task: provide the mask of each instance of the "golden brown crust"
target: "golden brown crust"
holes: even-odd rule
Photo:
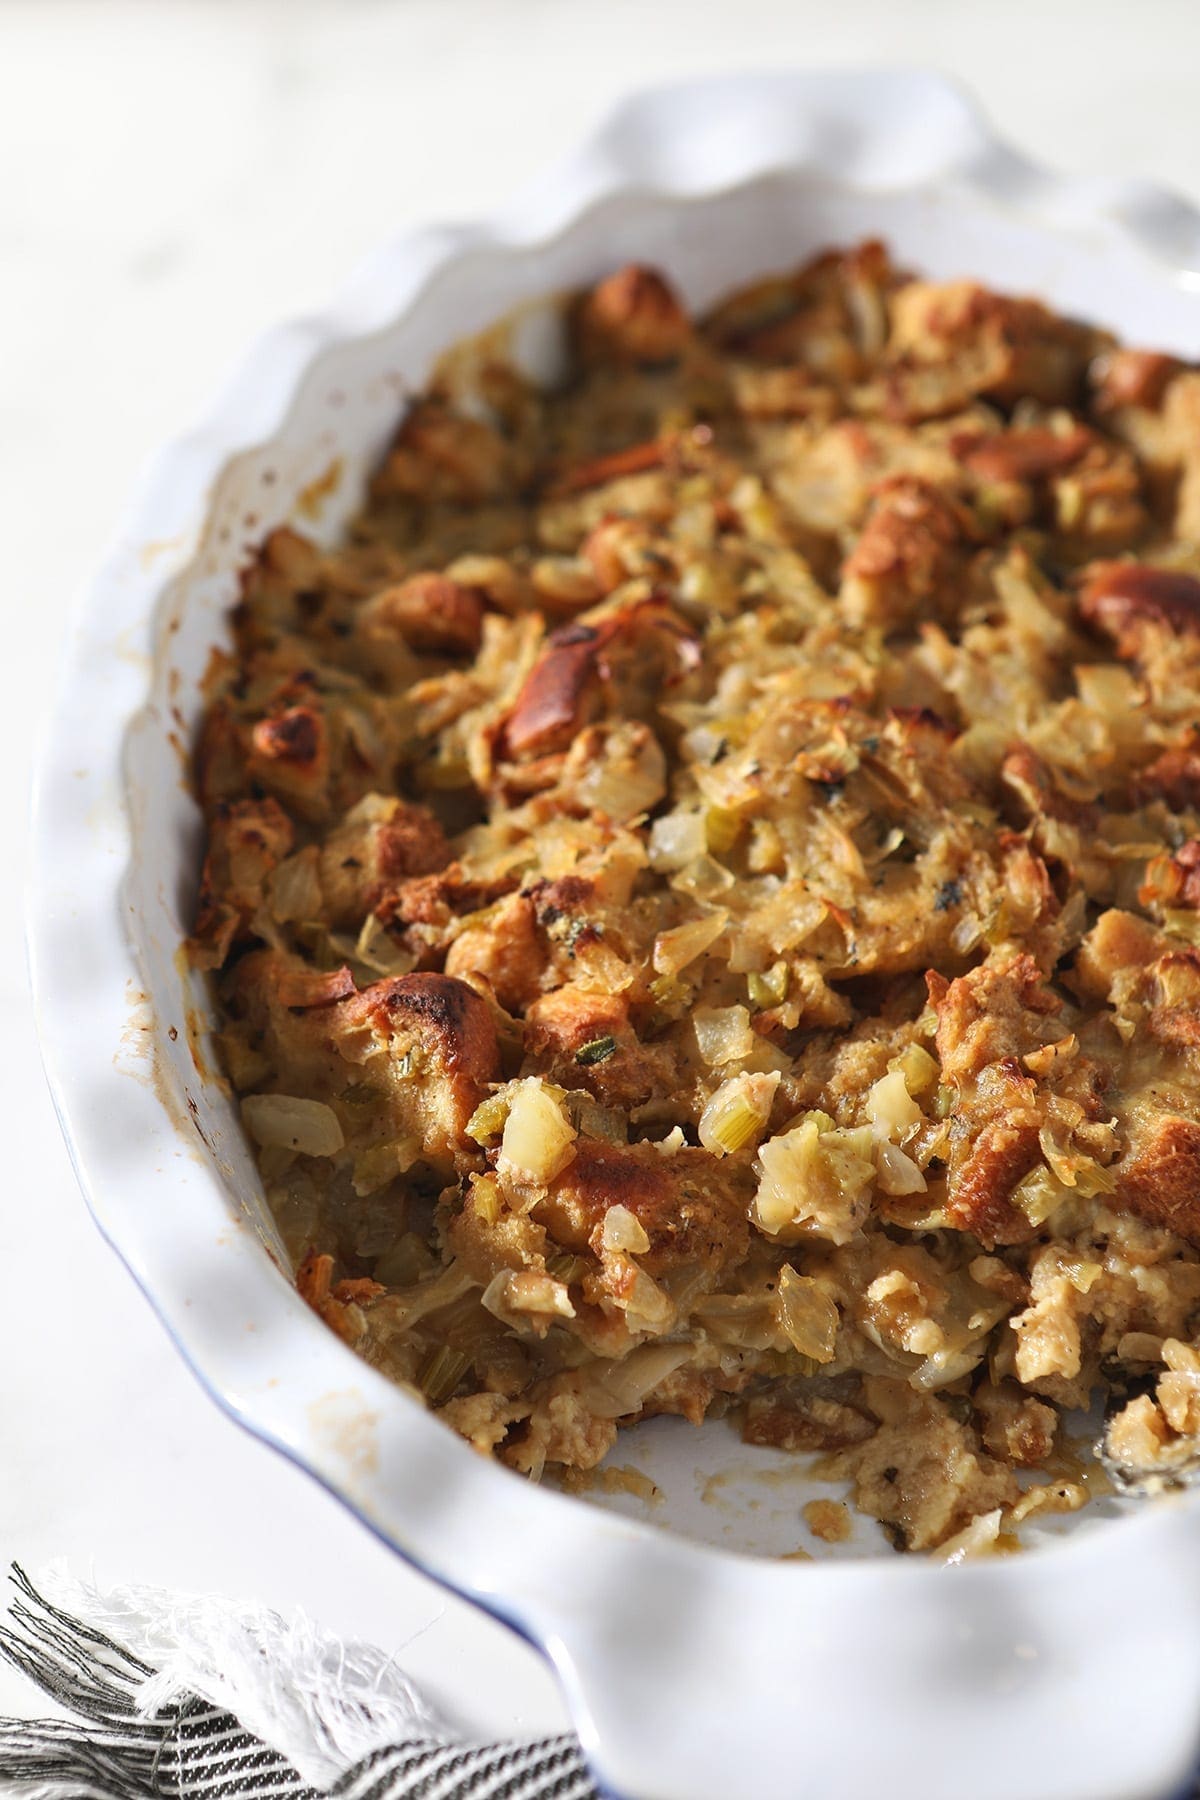
[[[966,579],[966,561],[973,534],[967,513],[930,482],[907,476],[893,476],[878,486],[854,549],[843,570],[844,583],[842,603],[852,624],[879,623],[891,629],[903,628],[919,617],[939,617],[945,604],[956,608]]]
[[[1190,839],[1173,852],[1168,852],[1147,861],[1145,880],[1138,890],[1138,901],[1140,905],[1159,909],[1169,907],[1195,908],[1200,905],[1200,840]]]
[[[395,799],[365,808],[359,808],[324,838],[319,857],[320,883],[326,916],[336,927],[359,927],[368,915],[388,905],[394,911],[412,878],[426,877],[444,871],[452,856],[440,821],[429,808]]]
[[[1120,657],[1138,658],[1144,652],[1150,632],[1192,636],[1200,634],[1200,578],[1187,573],[1128,562],[1101,564],[1091,572],[1080,594],[1079,606],[1082,618],[1114,641]]]
[[[1079,1052],[1062,1030],[1063,1000],[1051,990],[1033,957],[1021,954],[993,958],[948,985],[934,974],[928,980],[937,1023],[935,1038],[943,1079],[954,1088],[946,1211],[957,1228],[968,1230],[986,1246],[1024,1242],[1033,1236],[1037,1224],[1012,1199],[1021,1179],[1042,1162],[1043,1134],[1055,1119],[1072,1119],[1076,1131],[1103,1116],[1106,1081],[1104,1068]],[[1057,1042],[1063,1044],[1063,1054],[1045,1053]]]
[[[1121,973],[1130,968],[1141,968],[1160,954],[1164,946],[1162,935],[1149,921],[1125,910],[1113,908],[1103,913],[1082,942],[1071,972],[1072,984],[1088,998],[1103,1001],[1112,997],[1114,984]]]
[[[1063,791],[1056,780],[1054,771],[1026,744],[1016,744],[1005,757],[1000,767],[1000,780],[1018,803],[1022,824],[1044,817],[1084,830],[1094,829],[1098,821],[1098,810],[1094,803],[1082,801]]]
[[[960,1229],[968,1230],[986,1246],[1024,1242],[1034,1235],[1033,1223],[1010,1201],[1018,1182],[1039,1162],[1041,1117],[1032,1104],[1033,1082],[1012,1081],[1009,1095],[999,1101],[1004,1115],[981,1124],[972,1120],[963,1135],[969,1139],[961,1155],[952,1160],[947,1209],[948,1218]]]
[[[672,1063],[671,1053],[642,1046],[630,1021],[628,1000],[623,996],[565,985],[527,1004],[524,1016],[524,1043],[528,1067],[564,1087],[584,1087],[605,1103],[628,1111],[644,1103],[671,1085]]]
[[[383,506],[398,500],[442,500],[460,504],[478,503],[503,492],[516,473],[509,450],[493,427],[477,419],[467,418],[433,399],[416,404],[402,425],[393,446],[373,480],[372,495]]]
[[[502,730],[506,753],[520,760],[565,750],[584,725],[603,711],[637,711],[639,694],[650,684],[674,683],[698,664],[698,646],[684,619],[653,596],[589,622],[580,621],[551,632],[544,651],[525,680]]]
[[[1139,798],[1164,800],[1172,811],[1193,810],[1200,806],[1200,737],[1190,731],[1183,741],[1166,749],[1137,775],[1135,783],[1135,793]]]
[[[463,931],[448,948],[445,964],[446,972],[457,977],[469,977],[475,984],[484,984],[508,1011],[519,1012],[532,1003],[538,993],[548,958],[547,946],[539,930],[535,906],[529,896],[518,893],[501,902],[492,913],[486,926]]]
[[[1200,1123],[1193,1119],[1152,1114],[1141,1137],[1135,1137],[1121,1166],[1117,1198],[1141,1216],[1189,1238],[1200,1235]]]
[[[295,966],[280,971],[277,987],[277,997],[280,1004],[290,1010],[301,1010],[329,1005],[347,998],[356,992],[355,982],[348,966],[324,972]]]
[[[291,820],[274,799],[217,803],[210,818],[208,844],[199,885],[193,943],[205,967],[220,966],[234,943],[243,937],[264,901],[268,877],[293,847],[295,833]]]
[[[496,1035],[488,1009],[471,988],[445,974],[415,973],[378,983],[360,999],[370,998],[369,1016],[373,1024],[385,1015],[389,1024],[403,1020],[436,1058],[468,1082],[481,1086],[494,1078],[497,1070]]]
[[[526,679],[504,729],[507,750],[514,756],[536,755],[565,748],[599,703],[600,660],[607,634],[602,628],[582,624],[562,627],[549,637],[547,650]]]
[[[235,1014],[255,1030],[273,1072],[275,1091],[312,1097],[332,1108],[352,1142],[360,1131],[353,1094],[356,1073],[372,1097],[373,1112],[364,1121],[367,1143],[385,1134],[387,1141],[415,1140],[436,1167],[448,1167],[474,1148],[466,1136],[466,1124],[500,1070],[495,1027],[487,1003],[468,986],[441,973],[414,973],[377,982],[345,996],[295,1004],[293,997],[306,974],[304,967],[272,951],[256,951],[241,959],[230,977],[227,992]]]
[[[579,331],[586,351],[641,363],[656,363],[675,358],[690,338],[690,320],[674,292],[658,270],[631,263],[597,284],[580,310]]]
[[[1007,406],[1025,395],[1049,405],[1071,404],[1079,391],[1086,367],[1100,345],[1099,334],[1053,314],[1037,301],[996,294],[968,281],[937,286],[914,282],[897,297],[894,312],[888,388],[889,409],[896,416],[909,421],[952,413],[974,396],[985,396]]]
[[[610,593],[627,579],[646,570],[646,552],[654,544],[654,534],[643,521],[618,515],[606,515],[588,534],[581,547],[581,556],[591,569],[602,593]]]
[[[330,770],[330,752],[324,719],[319,709],[311,705],[292,705],[257,721],[251,729],[246,769],[250,782],[265,787],[309,817],[325,812]]]
[[[1167,386],[1183,366],[1177,359],[1160,352],[1124,348],[1109,352],[1098,358],[1090,374],[1094,389],[1092,405],[1098,415],[1109,414],[1125,407],[1157,408],[1163,399]]]
[[[421,572],[374,596],[362,613],[361,629],[368,642],[375,636],[396,635],[415,651],[456,656],[475,656],[482,638],[483,604],[477,592],[437,572]]]
[[[1054,1028],[1050,1023],[1061,1010],[1062,1002],[1049,988],[1035,959],[1024,952],[991,960],[950,983],[937,976],[929,982],[937,1020],[935,1040],[944,1080],[962,1086],[993,1066],[1003,1067],[1049,1037]]]
[[[1031,427],[1023,429],[1012,428],[1003,432],[984,436],[964,435],[952,440],[952,447],[973,474],[989,482],[1029,482],[1061,472],[1075,465],[1094,442],[1093,434],[1081,426],[1060,433],[1045,427]]]
[[[748,1186],[746,1168],[728,1165],[715,1169],[704,1150],[685,1148],[666,1158],[649,1145],[626,1147],[580,1138],[574,1159],[552,1184],[546,1198],[538,1204],[533,1215],[559,1243],[577,1251],[599,1248],[597,1236],[609,1211],[617,1205],[629,1210],[650,1238],[649,1249],[639,1254],[639,1262],[651,1276],[659,1276],[679,1265],[695,1264],[716,1268],[739,1261],[750,1239],[746,1208]]]

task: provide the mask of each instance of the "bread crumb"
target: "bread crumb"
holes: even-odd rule
[[[853,1532],[847,1507],[842,1503],[821,1499],[809,1502],[802,1508],[802,1515],[814,1536],[827,1543],[841,1543],[847,1541]]]

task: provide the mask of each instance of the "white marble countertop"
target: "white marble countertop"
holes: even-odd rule
[[[1180,0],[1135,9],[1122,0],[1012,0],[1004,7],[953,0],[604,0],[208,0],[0,0],[0,518],[4,519],[7,668],[0,788],[6,842],[0,928],[15,951],[0,978],[0,1065],[9,1137],[0,1338],[0,1562],[16,1556],[33,1572],[56,1556],[104,1582],[144,1581],[254,1596],[388,1646],[461,1719],[484,1729],[556,1728],[566,1716],[547,1671],[517,1639],[407,1570],[323,1494],[225,1419],[189,1377],[124,1270],[100,1240],[79,1199],[40,1075],[20,956],[22,858],[29,744],[43,714],[70,596],[97,556],[143,456],[195,415],[248,338],[277,317],[319,304],[355,259],[403,222],[482,211],[577,135],[630,85],[704,70],[816,63],[930,63],[964,80],[1011,139],[1063,168],[1148,174],[1200,197],[1194,86],[1200,59],[1200,6]],[[0,1713],[35,1709],[30,1693],[0,1665]]]

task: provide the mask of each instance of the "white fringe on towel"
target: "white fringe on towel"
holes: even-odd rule
[[[0,1633],[0,1654],[75,1718],[40,1720],[0,1719],[0,1791],[31,1800],[347,1800],[600,1800],[577,1742],[569,1733],[528,1743],[471,1744],[453,1736],[391,1659],[366,1646],[344,1646],[300,1615],[288,1620],[254,1606],[129,1587],[103,1595],[57,1568],[47,1576],[43,1595],[14,1564],[15,1598]]]
[[[82,1624],[114,1640],[151,1669],[134,1691],[134,1706],[141,1717],[153,1717],[184,1697],[197,1696],[234,1715],[245,1730],[281,1755],[315,1788],[328,1788],[350,1767],[384,1746],[413,1737],[453,1740],[456,1736],[390,1658],[372,1646],[342,1643],[298,1611],[287,1618],[254,1603],[178,1593],[142,1586],[116,1587],[104,1593],[69,1574],[61,1563],[52,1564],[39,1579],[43,1596]]]

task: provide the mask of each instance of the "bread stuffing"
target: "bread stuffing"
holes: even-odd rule
[[[501,329],[448,355],[404,416],[352,524],[331,550],[281,525],[245,571],[230,647],[216,656],[194,770],[208,831],[190,952],[217,996],[220,1052],[304,1296],[327,1325],[483,1452],[530,1477],[579,1479],[638,1419],[731,1417],[750,1444],[821,1457],[901,1550],[988,1543],[1033,1513],[1082,1505],[1084,1486],[1062,1480],[1065,1414],[1103,1403],[1112,1464],[1168,1481],[1200,1457],[1200,372],[1020,297],[913,278],[872,241],[747,288],[697,318],[663,272],[627,266],[562,304],[567,371],[549,390],[521,375]]]

